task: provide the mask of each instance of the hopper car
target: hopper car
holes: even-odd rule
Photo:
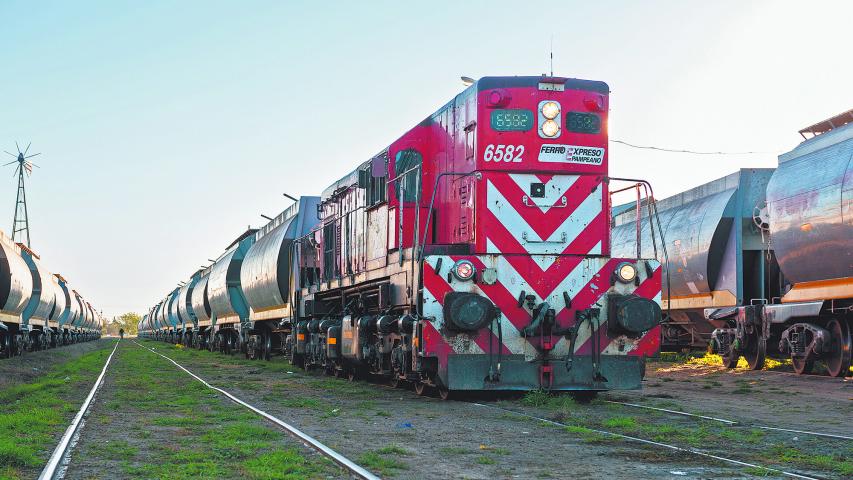
[[[319,196],[304,196],[267,225],[241,234],[212,265],[195,272],[187,283],[151,308],[139,325],[142,336],[173,341],[190,330],[193,346],[258,358],[283,355],[295,365],[353,379],[370,376],[384,378],[394,385],[411,384],[419,395],[434,389],[445,399],[453,392],[545,389],[587,395],[602,390],[640,388],[646,357],[657,354],[660,340],[661,266],[655,255],[619,257],[611,252],[610,207],[607,137],[609,87],[604,82],[547,76],[539,77],[483,77],[432,114],[325,189]],[[177,311],[169,306],[177,298]]]
[[[664,310],[667,315],[661,331],[663,348],[706,347],[722,356],[725,365],[732,369],[743,356],[751,369],[762,369],[767,355],[787,356],[798,374],[810,373],[816,361],[823,363],[830,376],[848,376],[851,362],[853,315],[853,114],[852,110],[799,131],[805,140],[791,151],[780,155],[776,169],[745,169],[656,203],[670,260],[664,264]],[[613,250],[622,256],[637,251],[634,223],[639,213],[629,207],[614,209]],[[648,230],[642,230],[640,250],[646,252],[652,240]]]
[[[0,357],[6,358],[30,351],[42,350],[68,344],[99,338],[104,321],[91,305],[70,288],[64,278],[58,274],[52,274],[42,265],[40,257],[25,245],[13,242],[0,231]]]

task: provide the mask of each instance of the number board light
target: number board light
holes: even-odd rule
[[[565,88],[565,85],[561,83],[552,83],[540,82],[538,85],[538,89],[541,91],[558,91],[562,92]]]
[[[566,123],[568,131],[576,133],[581,133],[596,134],[600,133],[601,127],[601,120],[599,116],[593,113],[573,112],[567,112]]]
[[[533,125],[533,114],[530,110],[522,109],[501,109],[492,111],[490,117],[491,128],[496,131],[529,131]]]

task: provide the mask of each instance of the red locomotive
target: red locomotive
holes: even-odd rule
[[[231,352],[242,351],[250,358],[269,358],[271,352],[282,351],[294,364],[352,378],[367,375],[387,376],[393,384],[411,382],[419,394],[436,387],[443,398],[455,391],[551,389],[581,392],[639,388],[646,358],[659,350],[661,270],[657,260],[611,258],[607,146],[608,86],[602,82],[554,77],[484,77],[372,158],[327,188],[320,197],[304,197],[261,229],[242,234],[212,266],[195,273],[187,284],[171,293],[146,316],[140,327],[143,334]]]
[[[297,242],[300,284],[295,291],[299,311],[290,351],[295,362],[353,376],[368,373],[391,376],[392,382],[411,381],[420,394],[426,386],[437,387],[443,396],[458,390],[519,390],[538,389],[585,391],[639,388],[646,356],[658,352],[661,284],[659,264],[654,260],[609,258],[610,236],[607,147],[608,86],[602,82],[552,77],[483,77],[374,157],[322,192],[319,227]]]

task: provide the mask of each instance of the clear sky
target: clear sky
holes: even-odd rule
[[[798,129],[853,107],[853,69],[849,43],[853,2],[707,1],[402,2],[166,1],[0,1],[0,150],[14,150],[16,141],[33,144],[40,165],[28,182],[32,245],[49,269],[65,274],[77,289],[107,316],[146,309],[210,258],[215,258],[247,225],[258,226],[289,204],[281,194],[316,194],[439,107],[463,89],[459,76],[537,75],[548,71],[548,52],[553,34],[555,75],[604,80],[612,87],[610,137],[639,144],[699,150],[771,152],[763,154],[713,157],[649,152],[611,144],[611,175],[649,178],[661,198],[748,166],[775,166],[775,154],[799,143]],[[8,232],[12,222],[16,183],[10,166],[0,185],[0,228]]]

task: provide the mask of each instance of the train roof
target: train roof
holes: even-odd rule
[[[254,236],[258,229],[252,228],[250,227],[243,233],[239,236],[226,247],[226,252],[232,248],[232,247],[240,242],[244,239],[250,236]]]
[[[348,173],[322,191],[321,200],[324,202],[331,198],[338,193],[358,183],[358,172],[366,168],[370,165],[372,160],[369,160],[360,164],[352,171]]]
[[[480,90],[499,88],[524,87],[537,87],[541,84],[563,85],[564,88],[571,90],[578,90],[593,91],[604,94],[608,94],[610,90],[608,84],[602,81],[562,77],[547,76],[543,75],[541,76],[490,76],[479,78],[474,85]]]
[[[800,130],[799,132],[804,139],[809,139],[806,135],[807,133],[812,135],[812,138],[853,122],[853,109],[849,110]]]
[[[835,126],[823,131],[823,132],[805,140],[792,150],[782,154],[778,158],[780,164],[852,139],[853,139],[853,109],[847,112],[815,125],[821,125],[825,122],[829,122],[834,119],[836,120]],[[845,122],[844,115],[852,115]],[[825,125],[814,129],[815,131],[825,128]],[[800,131],[802,136],[803,131],[812,127]]]
[[[592,91],[608,95],[610,91],[608,84],[602,81],[541,75],[543,76],[488,76],[479,78],[475,83],[463,90],[460,95],[465,94],[469,89],[482,90],[498,88],[529,87],[539,87],[544,89],[543,85],[561,85],[564,89]],[[358,183],[358,171],[371,168],[372,160],[385,155],[387,162],[387,149],[361,164],[325,189],[321,195],[321,201],[325,202],[340,192],[348,189]],[[433,115],[429,115],[423,122],[430,122]]]
[[[741,186],[742,177],[748,178],[757,174],[764,177],[769,177],[774,168],[743,168],[725,176],[657,201],[656,206],[659,212],[681,207],[695,201],[713,196],[726,191],[733,191]],[[611,211],[614,226],[634,222],[636,218],[635,201],[614,207]],[[642,205],[644,208],[647,201],[643,200]],[[645,216],[647,212],[643,209],[641,213]],[[752,210],[752,204],[748,208]]]

